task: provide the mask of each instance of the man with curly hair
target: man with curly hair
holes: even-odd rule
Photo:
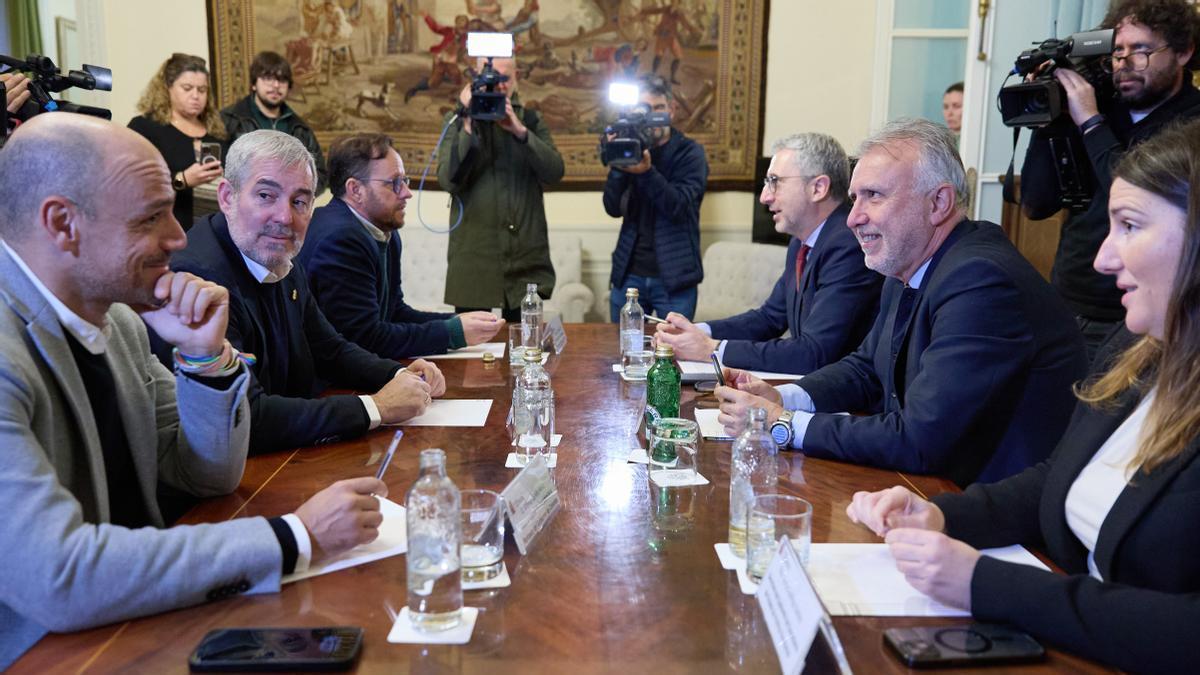
[[[1112,168],[1127,149],[1153,136],[1171,122],[1200,115],[1200,92],[1192,84],[1191,72],[1200,25],[1196,9],[1185,0],[1119,0],[1112,5],[1100,27],[1115,29],[1114,52],[1103,64],[1111,74],[1115,92],[1112,97],[1098,97],[1093,85],[1072,69],[1061,68],[1053,71],[1066,93],[1069,116],[1034,131],[1022,171],[1022,205],[1027,216],[1038,219],[1048,217],[1064,206],[1050,139],[1064,139],[1086,151],[1095,186],[1090,202],[1073,204],[1062,229],[1051,280],[1077,316],[1091,358],[1099,344],[1124,318],[1121,295],[1112,278],[1093,270],[1093,260],[1108,230],[1107,202]]]

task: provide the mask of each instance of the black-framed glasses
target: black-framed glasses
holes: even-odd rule
[[[1119,69],[1117,65],[1118,62],[1125,62],[1130,70],[1137,72],[1143,71],[1148,67],[1150,58],[1153,54],[1169,49],[1169,45],[1164,45],[1160,47],[1152,50],[1145,50],[1133,51],[1126,54],[1120,54],[1114,53],[1110,56],[1101,59],[1100,63],[1102,70],[1110,74]]]
[[[810,179],[814,176],[806,175],[800,175],[780,176],[769,174],[764,177],[763,182],[763,187],[773,195],[776,191],[779,183],[785,180],[795,178]]]
[[[407,176],[398,176],[398,177],[391,179],[370,178],[370,177],[358,179],[365,182],[382,182],[390,185],[393,192],[397,194],[401,193],[403,189],[410,186],[410,178]]]

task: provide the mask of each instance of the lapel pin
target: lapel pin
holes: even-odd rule
[[[293,288],[291,297],[292,301],[296,301],[297,299],[297,290]]]

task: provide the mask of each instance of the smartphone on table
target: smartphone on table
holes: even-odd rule
[[[197,672],[261,671],[342,671],[352,667],[361,649],[363,633],[362,628],[349,626],[311,628],[265,627],[227,628],[210,631],[189,657],[190,670]]]
[[[950,666],[973,666],[1000,663],[1013,663],[1037,661],[1044,658],[1044,648],[1029,635],[1011,627],[997,624],[974,623],[945,626],[920,626],[884,629],[883,641],[900,661],[911,668]]]

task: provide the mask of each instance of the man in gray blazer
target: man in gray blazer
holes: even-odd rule
[[[192,275],[168,271],[169,256],[187,243],[172,213],[173,196],[169,171],[157,150],[137,134],[98,119],[57,112],[37,117],[18,128],[0,154],[0,425],[0,647],[0,670],[4,670],[47,631],[72,631],[239,594],[278,591],[281,576],[375,538],[382,518],[372,494],[386,494],[386,485],[372,477],[342,481],[315,495],[291,514],[278,518],[243,518],[212,525],[166,528],[155,497],[159,482],[195,496],[231,493],[242,477],[249,436],[246,369],[225,339],[229,292]],[[150,353],[143,320],[176,348],[177,368],[174,376]]]

